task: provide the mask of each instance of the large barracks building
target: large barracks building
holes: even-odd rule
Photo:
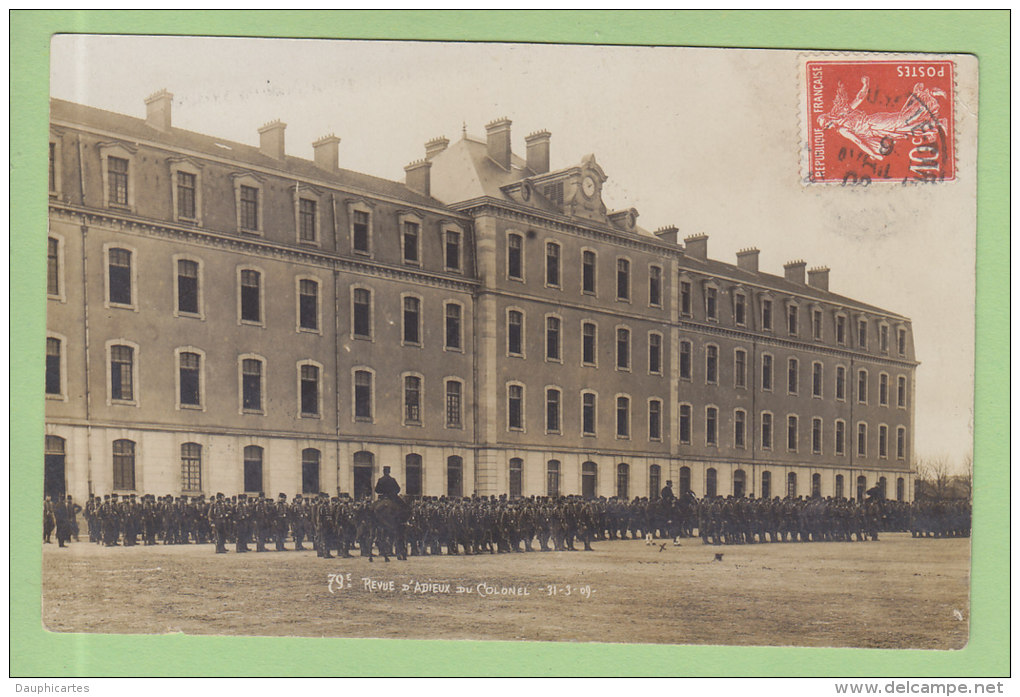
[[[50,130],[45,477],[46,494],[135,493],[172,494],[342,492],[365,497],[386,464],[409,495],[510,495],[655,496],[667,480],[698,495],[859,496],[875,485],[901,501],[911,497],[915,354],[909,319],[829,292],[829,270],[791,261],[780,277],[759,270],[757,249],[741,250],[734,265],[709,258],[707,235],[678,239],[678,228],[642,229],[635,210],[608,211],[600,196],[607,177],[592,154],[565,168],[550,170],[550,133],[528,134],[523,158],[513,152],[509,119],[489,123],[484,138],[432,139],[401,184],[343,169],[337,136],[316,140],[313,161],[287,155],[283,122],[266,123],[256,147],[172,127],[170,93],[149,96],[144,120],[53,99]]]

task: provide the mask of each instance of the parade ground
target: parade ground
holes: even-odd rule
[[[313,551],[215,554],[213,545],[163,545],[107,548],[83,540],[63,549],[54,544],[43,544],[43,623],[49,631],[118,633],[447,639],[945,649],[963,648],[968,638],[969,539],[912,539],[908,533],[886,533],[879,542],[820,542],[711,546],[686,538],[679,547],[664,539],[648,545],[638,540],[596,542],[594,551],[411,557],[408,561],[355,558],[319,559]]]

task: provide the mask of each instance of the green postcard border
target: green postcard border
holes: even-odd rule
[[[10,15],[11,101],[11,497],[11,628],[10,675],[15,676],[493,675],[660,676],[1000,676],[1009,674],[1009,376],[1009,11],[697,11],[627,12],[487,11],[402,12],[68,11],[12,11]],[[38,539],[43,437],[42,351],[45,328],[45,238],[36,232],[47,227],[44,163],[48,129],[48,51],[50,35],[60,32],[463,40],[945,52],[974,53],[979,59],[980,81],[974,514],[971,638],[964,650],[952,651],[765,648],[544,643],[401,641],[325,639],[57,634],[42,630],[40,609],[41,551]]]

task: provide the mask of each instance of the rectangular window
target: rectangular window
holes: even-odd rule
[[[523,387],[519,385],[510,385],[508,388],[508,427],[512,430],[523,430]]]
[[[586,365],[595,365],[596,361],[596,324],[587,322],[582,324],[582,363]]]
[[[734,413],[734,447],[741,449],[745,448],[746,414],[743,410],[736,410]]]
[[[116,345],[111,347],[111,400],[132,401],[134,397],[133,384],[133,349],[128,346]]]
[[[560,430],[560,391],[555,389],[548,389],[546,392],[546,431],[550,433],[558,433]]]
[[[449,428],[460,428],[462,425],[461,414],[462,392],[462,382],[451,380],[446,382],[446,426]]]
[[[318,331],[318,282],[308,279],[303,279],[299,281],[299,324],[300,328],[314,331]]]
[[[866,456],[867,426],[865,423],[858,424],[857,443],[857,455],[862,457]]]
[[[822,421],[819,417],[812,420],[812,452],[819,455],[822,451]]]
[[[129,440],[121,439],[113,442],[113,488],[121,490],[133,490],[135,486],[135,443]]]
[[[128,190],[129,181],[128,183],[129,164],[128,160],[122,158],[112,157],[108,157],[108,177],[109,203],[118,205],[127,206],[129,201]]]
[[[353,290],[353,336],[363,338],[371,338],[371,294],[370,290],[358,288]]]
[[[582,396],[582,431],[584,435],[594,435],[596,432],[596,395],[592,393],[584,393]]]
[[[199,314],[199,264],[191,260],[178,260],[177,267],[177,297],[178,313]]]
[[[679,406],[678,436],[680,443],[687,444],[691,443],[692,417],[692,409],[690,405],[683,404]]]
[[[630,294],[629,261],[625,259],[618,259],[617,264],[617,300],[630,300]]]
[[[794,358],[790,358],[788,361],[788,393],[793,394],[797,394],[798,390],[799,364],[798,360]]]
[[[867,403],[867,372],[861,369],[858,373],[857,398],[859,403]]]
[[[462,309],[459,304],[449,303],[445,307],[445,348],[458,350],[462,348],[461,321],[461,313]]]
[[[630,431],[629,406],[629,399],[626,397],[617,397],[617,428],[616,433],[618,438],[629,438]]]
[[[109,250],[108,256],[109,262],[109,302],[117,304],[132,305],[132,278],[131,261],[132,253],[126,249],[114,248]]]
[[[594,252],[586,251],[582,255],[582,292],[588,294],[596,294],[596,256]]]
[[[846,318],[843,316],[836,316],[836,342],[841,345],[846,345]]]
[[[788,450],[795,452],[798,447],[798,417],[791,415],[788,418]]]
[[[181,486],[183,491],[201,491],[201,445],[194,443],[184,443],[181,447],[181,468],[182,482]]]
[[[766,331],[772,331],[772,301],[769,299],[762,299],[762,329]]]
[[[508,354],[519,356],[523,355],[523,314],[518,311],[508,311],[507,348]]]
[[[706,445],[717,445],[718,441],[718,430],[717,426],[718,422],[718,410],[714,407],[706,407]]]
[[[186,172],[177,172],[177,209],[178,218],[189,219],[196,219],[196,184],[197,178],[195,174]]]
[[[369,213],[364,211],[353,211],[352,236],[352,245],[355,252],[367,254],[370,252],[369,245],[369,220],[370,222]]]
[[[649,305],[657,307],[661,305],[662,270],[657,266],[651,266],[649,269]]]
[[[299,200],[299,239],[303,242],[317,242],[317,202],[313,200],[303,198]]]
[[[843,366],[838,366],[836,369],[835,398],[838,400],[845,400],[846,370]]]
[[[240,225],[243,230],[255,231],[259,231],[259,190],[254,187],[241,185],[240,188]]]
[[[514,234],[508,235],[507,250],[507,274],[509,278],[523,280],[523,239],[520,235]]]
[[[617,337],[617,358],[616,367],[619,369],[629,369],[630,365],[630,333],[628,329],[620,328],[616,331]]]
[[[419,263],[419,233],[420,227],[418,223],[410,221],[405,221],[403,228],[403,259],[404,263],[415,264]]]
[[[906,407],[906,378],[900,375],[897,379],[897,407]]]
[[[798,327],[799,311],[798,307],[794,305],[790,305],[788,308],[788,330],[790,335],[798,335]]]
[[[845,423],[841,421],[835,422],[834,443],[834,450],[836,455],[845,455]]]
[[[897,330],[897,351],[900,356],[906,356],[906,330],[901,328]]]
[[[46,342],[45,389],[47,395],[62,395],[61,359],[61,340],[54,338],[47,338]]]
[[[421,319],[420,306],[420,299],[413,297],[405,297],[403,300],[403,341],[405,344],[420,345],[420,323]]]
[[[561,356],[560,343],[560,320],[555,317],[546,317],[546,360],[560,360]]]
[[[49,192],[56,192],[56,143],[50,142],[49,145],[49,163],[48,174]]]
[[[312,365],[302,365],[300,369],[301,414],[304,416],[319,416],[319,367]]]
[[[883,353],[888,353],[889,349],[888,325],[881,325],[879,329],[880,349]]]
[[[761,418],[761,444],[764,449],[772,449],[773,435],[773,423],[772,414],[768,413],[762,413]]]
[[[867,321],[863,319],[858,321],[858,347],[861,349],[867,349],[868,344],[867,337]]]
[[[882,373],[879,377],[879,404],[883,406],[888,406],[888,375]]]
[[[551,242],[546,244],[546,285],[553,287],[559,287],[560,283],[560,245]]]
[[[744,326],[746,322],[746,300],[744,295],[739,294],[734,297],[734,315],[735,323],[739,326]]]
[[[822,340],[822,320],[823,316],[822,311],[818,309],[814,309],[812,312],[812,335],[815,340]]]
[[[680,281],[680,310],[681,316],[690,316],[692,313],[692,290],[691,283],[686,281]]]
[[[414,376],[406,376],[404,380],[404,388],[405,424],[421,424],[421,378]]]
[[[687,341],[681,341],[680,347],[678,373],[681,379],[692,379],[692,343]]]
[[[260,412],[262,408],[262,362],[255,359],[244,359],[242,363],[242,406],[244,411]]]
[[[60,278],[59,241],[55,238],[49,236],[47,250],[47,294],[53,296],[59,296],[61,288]]]
[[[652,400],[649,402],[648,423],[648,436],[650,440],[661,440],[661,402],[658,400]]]
[[[906,429],[900,426],[897,430],[897,443],[896,445],[897,459],[905,459],[906,441]]]
[[[734,353],[734,383],[736,388],[746,388],[746,351],[737,348]]]
[[[649,344],[648,371],[653,374],[661,374],[662,370],[661,359],[661,349],[662,337],[658,334],[649,334],[648,340]]]
[[[180,388],[179,397],[181,406],[201,406],[200,381],[201,355],[194,353],[182,351],[179,355],[179,378]]]
[[[707,319],[714,320],[718,320],[717,308],[718,304],[717,299],[717,290],[713,287],[706,287],[706,315]]]
[[[261,275],[258,271],[250,270],[241,270],[241,321],[260,323],[261,319]]]
[[[879,441],[878,445],[879,453],[878,451],[879,457],[884,458],[888,456],[888,427],[884,425],[879,425]]]
[[[372,421],[372,374],[367,371],[356,371],[354,378],[354,403],[355,419],[359,421]]]
[[[813,364],[812,371],[812,393],[813,397],[823,397],[823,365],[817,362]]]
[[[713,345],[706,346],[706,384],[718,384],[718,348]]]
[[[763,391],[771,391],[773,384],[773,357],[768,354],[762,354],[762,373],[761,378]]]
[[[461,268],[461,233],[454,231],[446,231],[445,236],[445,266],[447,270],[454,271],[459,271]]]

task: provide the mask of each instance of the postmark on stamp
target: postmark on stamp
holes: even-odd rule
[[[877,182],[904,184],[953,181],[956,175],[954,131],[954,62],[942,59],[881,59],[856,60],[818,59],[803,62],[806,91],[806,113],[803,118],[807,157],[805,183],[839,183],[845,185],[866,185]]]

